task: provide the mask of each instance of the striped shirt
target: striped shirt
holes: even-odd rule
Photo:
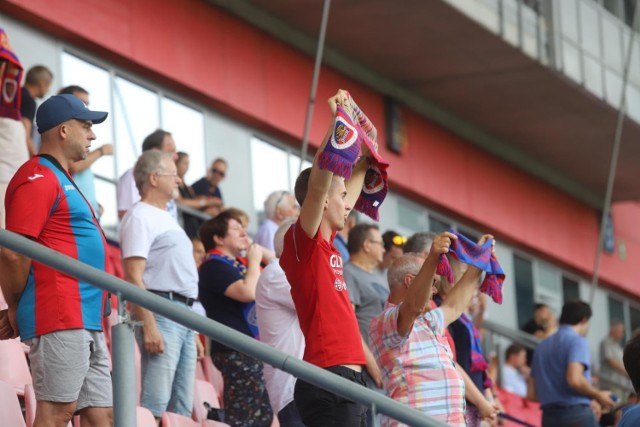
[[[436,419],[453,426],[465,426],[464,411],[465,413],[464,384],[456,369],[446,337],[443,313],[440,308],[429,311],[415,320],[412,330],[405,336],[398,335],[397,324],[400,305],[393,305],[388,303],[384,311],[372,321],[369,329],[372,351],[381,368],[386,392],[393,399],[423,412]],[[382,426],[401,426],[398,421],[383,417]]]

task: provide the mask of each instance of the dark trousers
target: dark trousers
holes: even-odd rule
[[[574,405],[570,406],[546,406],[542,408],[543,415],[542,418],[542,427],[596,427],[598,426],[593,413],[589,405]]]
[[[367,406],[357,403],[298,379],[295,386],[294,400],[303,422],[308,427],[366,427]],[[365,385],[363,374],[342,366],[335,366],[324,369],[360,385]]]
[[[305,427],[304,423],[303,423],[299,413],[296,406],[295,401],[292,401],[279,411],[277,415],[279,423],[281,427]]]

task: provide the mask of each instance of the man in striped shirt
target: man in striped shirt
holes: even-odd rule
[[[450,233],[443,233],[435,237],[430,253],[423,263],[421,258],[413,254],[405,254],[391,265],[388,275],[391,293],[385,311],[372,321],[369,329],[371,348],[382,370],[385,389],[390,397],[413,408],[420,410],[432,417],[453,426],[465,426],[465,389],[463,380],[455,363],[444,333],[448,325],[459,317],[468,304],[477,286],[481,270],[470,266],[440,308],[432,309],[430,302],[434,291],[433,282],[440,255],[448,252],[451,242],[456,236]],[[485,414],[491,414],[490,419],[496,415],[489,402],[478,398],[478,403],[489,407],[480,409]],[[384,417],[382,426],[399,426],[398,422]],[[483,243],[493,236],[485,235],[479,243]]]

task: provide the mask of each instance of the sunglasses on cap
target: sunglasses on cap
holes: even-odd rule
[[[393,237],[392,242],[395,246],[403,246],[406,242],[408,240],[407,237],[398,235],[397,235]]]

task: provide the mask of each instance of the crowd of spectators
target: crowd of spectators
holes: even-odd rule
[[[264,218],[254,239],[247,233],[249,217],[241,208],[225,206],[221,186],[230,167],[225,159],[215,157],[205,176],[189,186],[184,180],[190,161],[188,152],[177,152],[172,133],[158,128],[142,141],[142,155],[117,181],[117,206],[125,280],[185,308],[200,307],[202,314],[235,330],[408,405],[450,425],[467,426],[494,425],[504,409],[498,400],[500,390],[541,402],[543,426],[567,425],[577,420],[584,426],[594,425],[602,410],[616,409],[610,391],[599,390],[591,384],[593,368],[585,338],[592,310],[587,304],[577,301],[565,304],[558,324],[550,306],[537,303],[531,320],[521,329],[543,340],[534,352],[514,342],[507,350],[498,385],[492,380],[484,350],[482,329],[487,296],[479,291],[484,268],[459,261],[449,253],[457,244],[458,234],[419,232],[407,237],[359,218],[355,211],[369,168],[378,156],[363,144],[348,180],[320,165],[318,159],[297,178],[294,193],[279,188],[264,200]],[[64,88],[36,109],[36,100],[45,98],[55,76],[44,66],[35,66],[26,73],[20,102],[2,104],[0,122],[0,225],[11,229],[55,249],[48,233],[68,235],[80,242],[88,230],[101,249],[106,244],[99,226],[101,211],[91,168],[97,159],[114,153],[110,143],[91,150],[92,126],[106,119],[106,113],[89,111],[89,93],[79,85]],[[10,309],[0,312],[0,340],[17,336],[30,341],[33,374],[45,378],[54,368],[49,355],[35,344],[52,334],[63,343],[72,339],[63,333],[79,328],[89,334],[72,342],[92,341],[93,353],[77,355],[89,372],[77,382],[71,394],[62,391],[68,372],[62,368],[47,394],[42,383],[34,384],[40,417],[54,416],[63,426],[77,410],[96,425],[107,425],[111,420],[110,384],[104,374],[104,343],[99,326],[65,320],[49,331],[37,333],[30,320],[46,303],[19,304],[22,292],[50,292],[60,278],[53,273],[49,283],[26,273],[43,268],[5,249],[0,252],[0,274],[7,273],[13,264],[22,268],[1,286]],[[235,426],[269,426],[275,416],[283,426],[373,425],[368,408],[295,378],[213,340],[208,347],[213,362],[223,375],[226,421]],[[196,364],[204,355],[204,348],[194,331],[140,307],[131,306],[132,317],[143,322],[135,333],[141,356],[141,404],[159,418],[165,410],[191,416]],[[616,321],[601,345],[601,374],[619,384],[639,386],[638,369],[629,367],[638,350],[637,337],[623,352],[624,325]],[[84,222],[84,232],[55,226],[59,209],[78,209]],[[38,227],[23,225],[25,199],[39,197]],[[0,56],[2,85],[20,75],[20,63]],[[75,283],[91,302],[92,312],[100,318],[102,294],[86,283]],[[334,118],[349,99],[341,90],[328,102]],[[486,247],[493,257],[494,236],[484,234],[474,247]],[[329,149],[334,130],[332,120],[318,155]],[[397,421],[382,416],[382,425],[397,426]],[[620,425],[637,416],[633,406]],[[20,186],[26,180],[48,185]],[[451,272],[440,271],[444,258]]]

